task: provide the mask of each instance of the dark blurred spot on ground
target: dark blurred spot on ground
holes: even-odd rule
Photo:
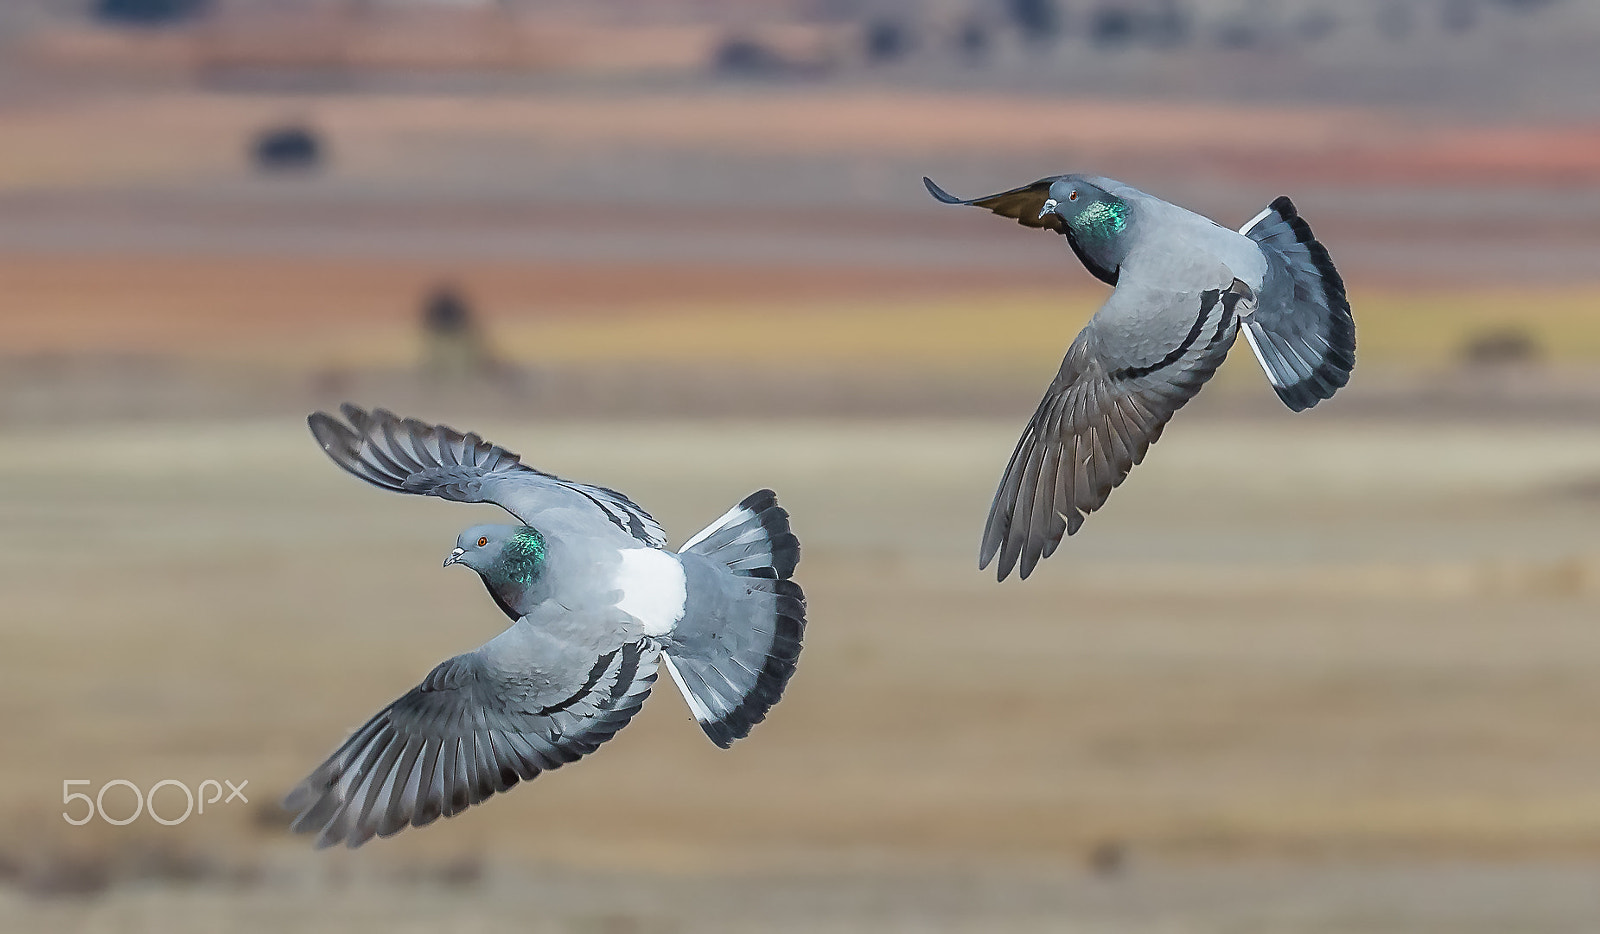
[[[517,392],[523,388],[523,373],[493,351],[487,334],[471,301],[457,285],[442,282],[424,297],[422,308],[422,324],[424,355],[422,366],[424,375],[437,385],[460,385],[488,383],[504,391]]]
[[[1061,10],[1056,0],[1008,0],[1008,10],[1013,21],[1024,38],[1035,43],[1047,43],[1056,39],[1061,31]]]
[[[977,62],[986,59],[990,52],[993,44],[989,29],[981,20],[971,19],[964,23],[957,32],[955,38],[955,45],[959,52],[971,62]]]
[[[291,124],[267,129],[258,134],[251,145],[251,157],[254,165],[260,171],[274,173],[299,173],[313,171],[321,167],[326,157],[325,147],[319,134],[304,125]]]
[[[432,885],[455,889],[474,887],[482,882],[485,870],[482,859],[474,854],[465,854],[440,861],[408,865],[398,870],[396,880],[411,884]]]
[[[1102,841],[1095,845],[1089,852],[1087,858],[1087,866],[1096,876],[1109,877],[1121,875],[1128,867],[1128,847],[1123,841],[1113,839]]]
[[[29,895],[42,898],[77,897],[98,894],[111,886],[111,874],[109,860],[102,854],[60,854],[41,858],[23,869],[18,879],[21,889]]]
[[[8,852],[0,852],[0,883],[10,883],[15,881],[22,875],[24,866],[16,859],[14,855]]]
[[[424,328],[430,336],[455,336],[475,330],[472,309],[464,296],[453,285],[441,285],[432,292],[424,302]]]
[[[905,22],[894,19],[880,19],[869,22],[865,27],[863,44],[866,60],[873,64],[887,64],[904,58],[914,49],[915,40],[912,30]]]
[[[569,922],[571,930],[577,934],[644,934],[649,931],[661,930],[661,926],[648,924],[645,920],[635,915],[616,913],[606,913],[593,916],[574,918]]]
[[[1189,18],[1181,7],[1173,0],[1153,0],[1142,4],[1110,3],[1098,7],[1090,17],[1088,33],[1092,43],[1103,48],[1117,48],[1138,45],[1167,48],[1182,44],[1189,36]]]
[[[807,69],[800,63],[792,60],[780,51],[757,39],[745,36],[730,36],[717,46],[712,56],[711,69],[718,76],[747,79],[773,79],[793,76],[804,73]]]
[[[118,881],[155,881],[190,884],[207,880],[224,878],[232,874],[226,867],[207,855],[172,844],[145,839],[138,841],[116,855],[113,866],[113,874]]]
[[[96,0],[92,8],[92,15],[100,22],[122,26],[154,27],[179,23],[196,17],[208,7],[208,0]]]
[[[438,285],[424,298],[422,308],[422,325],[425,353],[424,368],[433,377],[449,380],[461,379],[483,371],[491,359],[486,339],[478,324],[475,312],[468,298],[453,284]]]
[[[257,865],[220,858],[216,853],[189,848],[174,841],[145,836],[118,845],[90,852],[70,851],[34,852],[10,865],[0,881],[13,883],[20,891],[38,898],[79,899],[104,892],[114,887],[152,883],[185,886],[208,884],[246,886],[258,884],[263,878]]]
[[[1501,366],[1538,363],[1544,356],[1542,349],[1532,334],[1520,328],[1508,327],[1485,331],[1469,338],[1461,349],[1461,361],[1472,366]]]

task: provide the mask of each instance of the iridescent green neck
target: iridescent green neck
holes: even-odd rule
[[[532,527],[524,527],[517,530],[506,542],[501,551],[499,561],[491,568],[491,576],[498,582],[513,583],[526,586],[534,582],[542,570],[546,554],[545,539]]]
[[[1129,208],[1127,202],[1113,196],[1107,195],[1085,208],[1072,219],[1072,226],[1081,237],[1100,242],[1110,241],[1127,228]]]

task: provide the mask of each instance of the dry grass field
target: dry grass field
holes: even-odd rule
[[[1243,422],[1200,414],[1180,421],[1104,512],[1025,584],[998,585],[973,567],[973,547],[993,477],[1017,427],[1011,421],[474,423],[544,466],[632,491],[680,540],[753,487],[773,485],[797,518],[812,616],[803,667],[773,718],[729,753],[703,741],[669,686],[602,752],[459,818],[348,854],[305,852],[264,809],[342,735],[441,659],[493,634],[501,621],[470,575],[435,571],[457,529],[493,511],[383,495],[332,470],[295,420],[6,430],[0,437],[0,588],[7,596],[0,810],[16,832],[5,858],[23,885],[0,895],[25,930],[138,929],[419,929],[448,917],[467,930],[515,921],[538,930],[836,930],[987,930],[991,924],[1069,931],[1585,931],[1594,916],[1593,861],[1600,860],[1600,748],[1587,741],[1600,700],[1600,550],[1594,543],[1600,434],[1593,429],[1488,424],[1454,429],[1306,417]],[[67,827],[58,813],[63,778],[157,780],[250,779],[254,805],[214,811],[181,826]],[[114,887],[87,900],[41,896],[76,867]],[[1125,853],[1126,867],[1102,880],[1083,868],[1096,854]]]

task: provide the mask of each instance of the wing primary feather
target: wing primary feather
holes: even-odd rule
[[[1020,575],[1023,580],[1031,574],[1042,555],[1045,544],[1059,519],[1056,513],[1054,497],[1062,453],[1059,437],[1060,432],[1059,409],[1052,408],[1041,434],[1039,465],[1030,504],[1031,514],[1026,531],[1027,539],[1021,555]]]
[[[1027,460],[1023,463],[1012,514],[1011,526],[1001,554],[1000,573],[1009,573],[1019,560],[1025,561],[1028,546],[1034,536],[1031,522],[1043,458],[1052,441],[1045,433],[1050,417],[1047,412],[1044,425],[1035,426]]]
[[[1033,427],[1031,420],[1019,439],[1007,464],[991,506],[980,551],[979,570],[986,568],[998,552],[1010,522],[1009,510],[1015,495],[1012,489],[1015,467],[1032,433]],[[1041,407],[1048,402],[1048,398],[1041,403]]]

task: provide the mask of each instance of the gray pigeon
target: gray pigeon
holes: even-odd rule
[[[476,526],[462,533],[444,564],[474,569],[512,625],[480,648],[444,662],[354,733],[285,799],[284,807],[299,812],[292,829],[316,834],[319,847],[343,842],[351,847],[447,816],[591,752],[625,726],[644,702],[663,663],[707,736],[721,748],[748,734],[780,698],[796,667],[805,625],[805,598],[791,576],[799,560],[799,543],[770,489],[752,494],[674,552],[665,549],[664,530],[636,504],[613,490],[568,481],[521,464],[518,456],[473,434],[345,405],[343,422],[321,411],[308,418],[313,435],[336,464],[360,478],[389,490],[502,506],[519,524]]]
[[[1348,382],[1355,355],[1354,324],[1342,281],[1328,254],[1287,197],[1279,197],[1237,232],[1112,179],[1064,174],[984,198],[958,200],[925,177],[926,188],[942,203],[977,205],[1027,226],[1060,232],[1089,273],[1116,288],[1067,351],[1059,371],[1013,452],[990,510],[980,551],[980,569],[998,557],[998,579],[1004,580],[1018,563],[1024,579],[1111,494],[1157,439],[1168,420],[1213,375],[1241,330],[1281,401],[1295,412],[1328,398]]]

